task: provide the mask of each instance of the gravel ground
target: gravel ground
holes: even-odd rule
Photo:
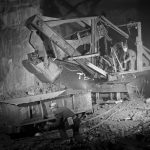
[[[64,150],[76,149],[97,150],[123,149],[128,150],[135,150],[150,149],[150,104],[145,102],[145,100],[137,98],[131,101],[123,102],[120,104],[112,104],[105,106],[106,105],[100,106],[96,106],[96,112],[94,115],[90,115],[85,118],[83,126],[81,126],[82,130],[82,134],[71,138],[52,137],[50,133],[46,133],[38,137],[27,138],[20,140],[9,139],[11,137],[4,135],[0,135],[0,150],[29,150],[55,150],[59,149]],[[87,127],[86,121],[93,117],[100,120],[91,119],[93,126],[89,128],[89,122]],[[82,129],[86,129],[84,133]]]

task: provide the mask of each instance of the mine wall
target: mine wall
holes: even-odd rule
[[[30,40],[31,32],[25,25],[26,19],[35,14],[40,14],[38,8],[31,7],[27,8],[21,9],[21,16],[19,16],[20,25],[17,25],[18,21],[16,17],[16,20],[12,20],[17,16],[18,12],[14,12],[10,13],[3,17],[4,24],[5,22],[5,26],[0,32],[0,50],[1,48],[0,55],[0,87],[0,95],[2,100],[6,100],[15,98],[19,97],[23,97],[28,95],[28,92],[35,92],[35,94],[45,93],[48,90],[57,91],[59,88],[59,83],[57,86],[43,83],[31,73],[27,70],[23,64],[23,61],[27,59],[28,58],[28,54],[34,52],[35,48],[37,48],[42,49],[44,46],[42,40],[37,35],[33,36],[32,42],[38,47],[32,47],[32,44],[30,44]]]
[[[24,91],[33,86],[34,86],[34,79],[35,77],[24,68],[22,64],[22,61],[27,58],[27,53],[31,52],[32,50],[31,46],[30,46],[28,41],[29,35],[30,32],[28,31],[26,27],[19,27],[21,28],[11,29],[6,29],[2,31],[1,32],[0,44],[1,46],[1,71],[1,93],[6,96],[12,96],[9,98],[13,98],[15,96],[15,92],[17,94],[21,93],[21,91]]]
[[[28,41],[29,39],[30,31],[23,25],[25,21],[25,19],[37,12],[37,9],[31,8],[30,7],[25,9],[21,9],[22,13],[22,15],[17,18],[18,11],[9,13],[3,17],[3,19],[5,26],[1,31],[0,36],[0,43],[1,51],[0,55],[1,61],[0,65],[1,64],[0,68],[1,68],[0,74],[1,90],[1,96],[8,97],[5,99],[12,98],[18,95],[18,97],[22,96],[24,95],[26,90],[35,85],[35,77],[24,68],[22,64],[22,61],[27,58],[27,53],[32,52],[33,50]],[[18,24],[18,21],[20,21],[18,26],[15,25]],[[15,20],[11,18],[16,18],[16,20]]]

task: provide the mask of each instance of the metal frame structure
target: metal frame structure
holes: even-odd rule
[[[67,23],[77,22],[79,23],[84,22],[91,26],[91,57],[94,57],[94,53],[97,53],[97,48],[95,43],[95,39],[96,25],[98,21],[100,21],[104,23],[104,24],[108,26],[112,29],[114,30],[125,38],[128,39],[129,37],[130,36],[118,27],[127,26],[135,26],[137,29],[137,33],[138,33],[136,38],[137,50],[137,70],[134,72],[141,71],[148,69],[150,68],[148,66],[144,67],[143,66],[143,54],[149,62],[150,53],[149,55],[150,50],[146,47],[143,44],[142,39],[141,22],[127,23],[129,24],[121,25],[119,26],[115,25],[103,16],[100,17],[89,17],[79,18],[63,20],[59,19],[55,20],[48,19],[48,17],[43,17],[43,20],[51,27],[57,26],[62,24]],[[76,58],[75,59],[79,59],[84,57],[85,58],[86,56],[85,54],[85,56],[81,56],[75,57]],[[91,62],[94,63],[94,60]],[[70,59],[74,59],[74,58],[70,58]],[[86,57],[90,57],[90,54],[89,56]],[[125,75],[127,73],[126,71]]]
[[[120,97],[120,93],[127,92],[129,91],[128,87],[128,83],[132,82],[137,73],[141,73],[146,70],[150,70],[149,62],[148,66],[143,66],[144,56],[150,62],[150,50],[143,45],[142,41],[141,26],[141,22],[127,24],[122,26],[128,26],[128,25],[137,27],[138,36],[136,37],[137,51],[137,70],[131,71],[125,71],[119,72],[115,71],[115,72],[110,74],[98,66],[96,64],[96,56],[100,57],[101,55],[97,42],[99,40],[103,37],[105,38],[105,42],[113,40],[109,36],[105,26],[108,26],[126,39],[130,36],[122,30],[117,26],[112,23],[104,17],[92,17],[80,18],[64,20],[54,18],[39,16],[34,16],[27,21],[27,25],[31,31],[35,30],[40,32],[49,39],[52,44],[52,48],[56,51],[58,47],[68,56],[63,59],[68,63],[71,61],[73,63],[77,66],[81,66],[88,74],[90,77],[86,78],[88,82],[89,78],[91,78],[93,82],[93,86],[97,88],[96,96],[99,100],[100,93],[108,93],[112,96],[112,93],[116,93],[116,97]],[[53,27],[68,23],[72,23],[75,22],[83,26],[87,25],[90,26],[91,34],[86,36],[82,38],[81,37],[77,40],[68,41],[63,37],[53,30]],[[58,98],[63,91],[51,93],[37,95],[5,101],[5,103],[13,104],[17,105],[28,104],[28,111],[29,113],[31,108],[29,105],[32,103],[40,102],[41,117],[38,121],[28,122],[24,125],[39,123],[48,120],[44,120],[44,111],[42,103],[44,103],[46,99],[53,98]],[[76,48],[81,45],[89,43],[91,47],[90,53],[82,55],[78,52]],[[102,76],[109,79],[101,85],[98,81],[94,82],[95,78],[100,80]],[[90,91],[90,95],[88,92],[88,98],[83,100],[81,99],[80,103],[86,103],[91,102],[90,96],[91,92]],[[74,103],[76,103],[74,97],[76,96],[76,92],[74,93],[67,93],[72,99]],[[98,25],[97,25],[99,21],[104,24],[99,28],[102,30],[96,30]],[[84,73],[76,72],[77,75],[79,75],[79,80]],[[132,75],[132,78],[128,79],[128,75]],[[91,108],[93,104],[89,103],[89,108]],[[97,35],[98,31],[101,33]],[[105,58],[103,58],[106,62]],[[81,97],[83,96],[81,93]],[[29,117],[29,121],[31,121]],[[118,61],[120,64],[119,60]]]
[[[106,79],[108,76],[108,82],[113,82],[114,85],[117,81],[118,83],[118,78],[125,78],[121,75],[135,74],[142,71],[150,69],[149,65],[145,66],[143,66],[143,57],[144,57],[149,61],[150,61],[149,57],[150,55],[148,51],[150,50],[144,46],[143,45],[142,41],[141,24],[140,22],[131,23],[120,26],[133,26],[137,28],[137,34],[136,41],[137,51],[136,49],[137,55],[137,69],[132,71],[125,71],[121,70],[121,72],[116,70],[115,72],[110,74],[95,64],[95,56],[99,55],[101,58],[101,52],[98,48],[96,42],[103,37],[108,41],[112,41],[108,34],[109,34],[105,27],[106,26],[107,26],[122,36],[127,40],[130,36],[118,27],[121,27],[115,25],[103,16],[79,18],[63,20],[59,19],[53,19],[48,17],[44,18],[46,17],[32,16],[34,17],[30,20],[30,24],[32,27],[32,29],[40,31],[43,34],[48,38],[68,56],[68,60],[70,61],[70,60],[81,66],[90,74],[90,78],[98,78],[100,79],[103,75]],[[56,32],[54,31],[52,27],[57,26],[68,23],[72,23],[75,22],[81,25],[82,26],[88,25],[91,29],[91,33],[89,36],[81,38],[79,36],[79,39],[70,41],[66,40],[60,35]],[[84,44],[90,43],[91,48],[90,53],[91,54],[86,54],[82,55],[78,52],[76,48],[83,44]],[[117,55],[115,55],[119,65],[122,67]],[[97,37],[97,32],[100,31],[99,37]],[[101,30],[97,30],[98,26],[102,29]],[[116,66],[115,61],[113,61],[114,67]],[[99,21],[101,25],[101,26],[98,25]],[[107,91],[108,89],[108,84],[106,89]],[[101,85],[105,87],[105,84]],[[115,90],[110,87],[110,89]],[[101,89],[98,90],[101,91]]]

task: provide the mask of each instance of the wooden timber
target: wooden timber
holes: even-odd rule
[[[143,64],[142,59],[143,49],[142,42],[141,29],[141,24],[139,21],[137,25],[138,29],[138,36],[136,37],[137,49],[137,70],[142,71]]]
[[[62,24],[76,22],[86,22],[89,26],[91,23],[91,21],[88,21],[95,18],[95,19],[98,17],[86,17],[80,18],[66,19],[61,19],[57,18],[59,19],[53,18],[53,19],[49,17],[42,17],[43,20],[51,27],[57,26]]]
[[[59,91],[50,93],[37,95],[24,97],[13,99],[9,100],[1,101],[0,102],[12,104],[17,105],[21,105],[22,104],[35,102],[39,101],[43,101],[43,100],[55,98],[65,92],[65,90],[61,91]]]
[[[118,92],[116,93],[121,92],[127,92],[127,90],[126,83],[115,83],[117,84],[113,83],[110,84],[108,83],[101,85],[100,88],[99,87],[101,93],[109,93]]]
[[[68,59],[68,60],[81,59],[86,58],[99,56],[101,54],[98,53],[94,53],[96,54],[91,54],[80,56],[76,56],[69,58]]]

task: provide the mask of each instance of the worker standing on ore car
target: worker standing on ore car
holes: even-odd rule
[[[60,129],[65,131],[69,129],[72,129],[73,130],[73,134],[75,135],[79,133],[80,120],[69,108],[65,107],[57,107],[59,106],[55,103],[52,103],[50,106],[51,109],[54,114],[56,119],[55,122],[47,122],[47,124],[45,126],[45,130]]]

